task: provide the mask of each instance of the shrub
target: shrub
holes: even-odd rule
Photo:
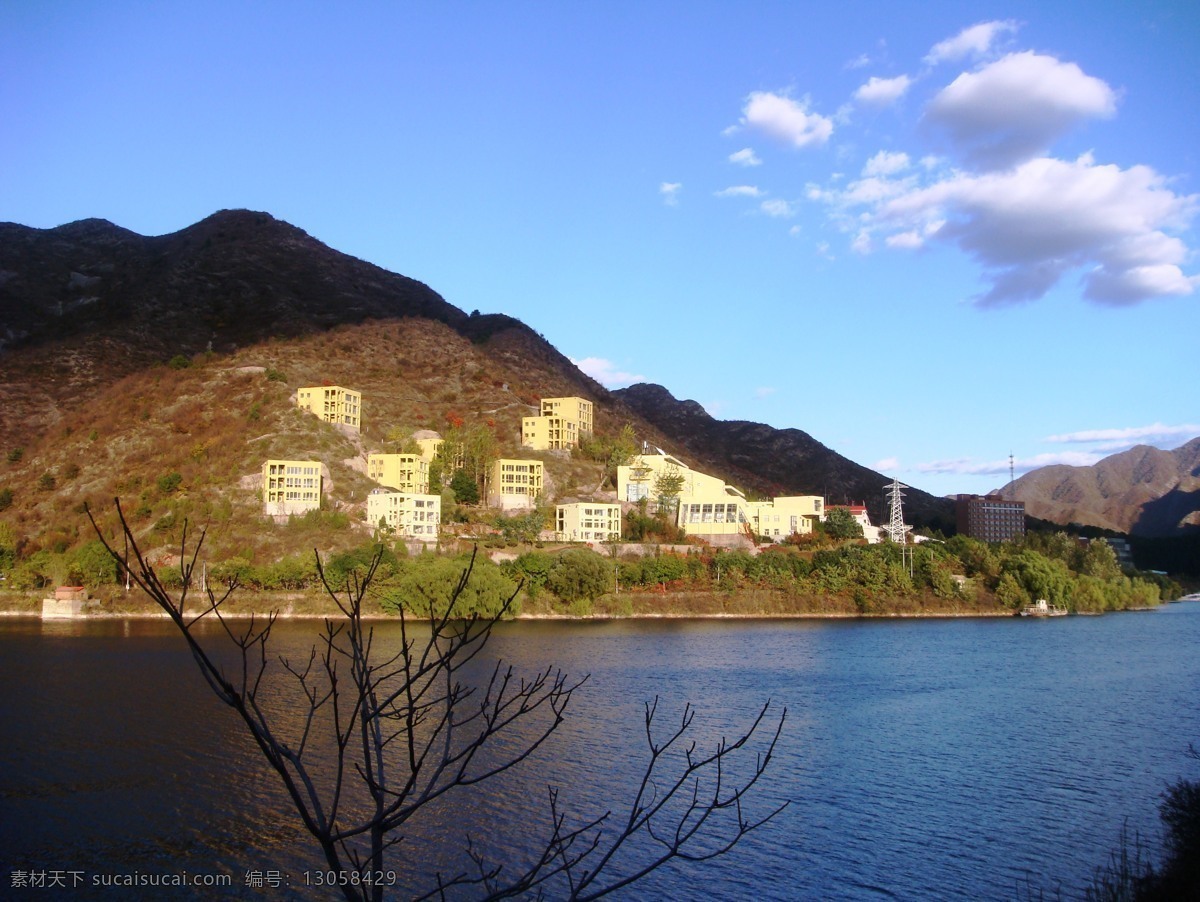
[[[182,477],[180,473],[176,472],[169,473],[160,475],[156,480],[156,487],[161,495],[169,495],[174,493],[179,487],[182,481]]]
[[[470,562],[470,555],[451,558],[429,555],[423,555],[407,562],[392,589],[384,594],[381,603],[386,610],[397,611],[402,608],[422,617],[445,615],[454,592]],[[459,597],[454,612],[457,617],[464,618],[477,614],[481,616],[496,616],[516,590],[515,584],[504,575],[499,567],[486,558],[475,559],[470,578]],[[513,616],[517,612],[515,603],[508,613]]]
[[[590,601],[604,594],[612,584],[613,575],[611,566],[607,559],[587,549],[579,548],[565,551],[558,556],[545,579],[545,586],[563,601],[574,602],[585,600]]]

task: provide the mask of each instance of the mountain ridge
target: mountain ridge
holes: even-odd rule
[[[1200,437],[1195,437],[1172,451],[1143,444],[1109,456],[1090,466],[1053,465],[1034,470],[1018,478],[1003,492],[1006,496],[1025,502],[1027,514],[1062,525],[1077,523],[1145,537],[1165,537],[1200,530]]]

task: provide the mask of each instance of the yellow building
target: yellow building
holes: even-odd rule
[[[367,469],[368,477],[386,487],[399,492],[422,494],[429,492],[429,462],[420,454],[373,453],[368,456]]]
[[[422,459],[427,463],[432,462],[442,447],[444,440],[437,432],[430,430],[419,430],[413,434],[413,439],[419,448]]]
[[[749,502],[740,490],[715,477],[691,469],[676,458],[663,454],[637,456],[630,465],[618,468],[618,499],[634,503],[645,497],[654,508],[658,503],[662,479],[679,482],[679,492],[675,499],[675,510],[669,512],[670,519],[689,534],[708,538],[724,536],[748,535],[748,531],[780,540],[794,533],[807,534],[823,516],[824,501],[820,496],[781,496],[769,501]]]
[[[367,521],[374,529],[382,523],[389,527],[399,536],[433,542],[437,539],[441,513],[441,498],[437,495],[392,491],[385,488],[376,488],[369,493],[367,501]]]
[[[749,513],[750,521],[756,533],[778,541],[793,534],[807,534],[812,532],[814,525],[824,517],[824,499],[819,496],[781,496],[768,501],[749,503]]]
[[[662,480],[678,481],[679,493],[674,499],[674,510],[668,512],[670,519],[690,535],[707,536],[729,536],[746,535],[747,513],[745,496],[741,491],[718,478],[692,469],[676,458],[663,454],[645,454],[635,457],[631,465],[618,467],[618,497],[621,501],[635,503],[645,497],[653,508],[658,504]]]
[[[488,505],[504,510],[533,508],[543,489],[544,477],[544,467],[542,462],[537,460],[509,459],[502,458],[495,461],[491,469],[487,495]]]
[[[359,431],[361,427],[361,407],[362,397],[360,392],[337,386],[314,386],[298,388],[296,405],[311,412],[327,422],[345,426],[355,431]]]
[[[579,397],[541,399],[541,415],[522,418],[522,445],[535,450],[551,450],[577,447],[581,439],[593,432],[594,420],[593,402]]]
[[[320,509],[322,493],[322,465],[319,461],[269,460],[262,465],[262,495],[265,515],[283,517]]]
[[[621,506],[617,504],[590,502],[580,502],[556,505],[556,532],[558,541],[604,542],[621,535],[622,529]]]

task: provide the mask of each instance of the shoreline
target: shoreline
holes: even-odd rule
[[[543,613],[521,614],[499,622],[504,623],[561,621],[583,622],[594,621],[624,621],[693,620],[731,621],[766,620],[937,620],[1018,618],[1020,613],[1007,611],[918,612],[864,613],[834,612],[784,613],[774,612],[752,613],[701,613],[681,611],[656,613],[574,615],[566,613]],[[171,620],[166,612],[84,612],[74,616],[44,618],[37,610],[0,610],[0,620],[26,619],[47,622],[115,621],[126,620]],[[223,615],[226,620],[235,621],[266,618],[273,614],[278,621],[322,621],[340,616],[332,613],[267,612],[228,612]],[[1100,616],[1106,613],[1152,612],[1159,609],[1143,607],[1101,612],[1077,612],[1069,616]],[[363,614],[363,620],[374,622],[396,621],[398,617],[387,614]],[[1178,599],[1164,604],[1197,599]]]

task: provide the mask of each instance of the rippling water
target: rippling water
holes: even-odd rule
[[[789,709],[784,738],[759,799],[760,811],[789,798],[790,808],[728,856],[712,863],[662,871],[629,895],[681,898],[1013,898],[1028,885],[1075,898],[1116,843],[1123,825],[1157,839],[1157,798],[1167,784],[1198,769],[1183,751],[1200,737],[1200,603],[1184,603],[1155,612],[1046,620],[648,622],[504,624],[488,650],[528,674],[550,663],[591,678],[572,703],[568,721],[536,761],[453,810],[426,820],[408,853],[395,859],[406,875],[461,864],[462,837],[469,832],[497,859],[517,861],[544,828],[546,788],[551,783],[580,815],[620,806],[640,775],[643,701],[659,695],[664,726],[695,704],[702,747],[743,727],[766,699]],[[59,869],[86,872],[229,872],[240,895],[247,870],[287,872],[292,878],[321,863],[313,843],[292,823],[286,799],[235,718],[212,697],[178,637],[157,620],[63,623],[15,620],[0,624],[0,843],[10,870]],[[296,657],[307,648],[317,627],[301,622],[278,625],[279,648]]]

